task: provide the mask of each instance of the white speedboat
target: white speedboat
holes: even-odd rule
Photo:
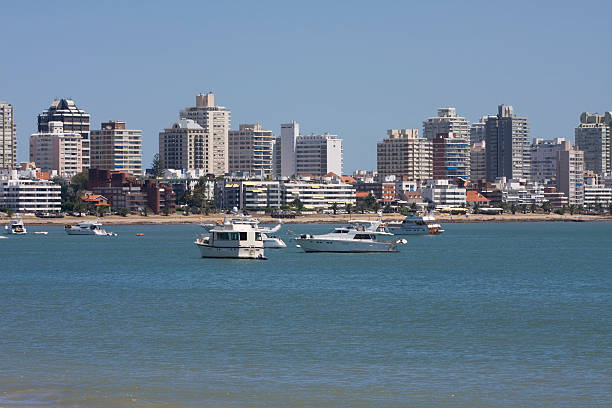
[[[285,248],[287,246],[283,240],[279,237],[271,235],[268,235],[268,233],[263,233],[262,231],[262,235],[264,243],[264,248],[274,249],[278,249]]]
[[[345,252],[349,253],[370,252],[395,252],[397,242],[381,241],[376,238],[382,236],[390,236],[390,233],[373,231],[360,230],[359,228],[343,227],[339,227],[329,233],[320,235],[303,234],[295,240],[301,248],[306,252]]]
[[[68,235],[88,235],[109,236],[113,236],[118,235],[114,233],[108,232],[102,228],[102,224],[98,221],[84,221],[74,225],[66,225],[65,230]]]
[[[389,231],[396,235],[437,235],[444,232],[440,224],[436,222],[433,213],[426,215],[419,214],[417,211],[410,211],[403,221],[399,222],[390,222],[386,225]]]
[[[5,226],[5,231],[7,234],[22,235],[27,234],[27,230],[21,218],[16,218],[18,219],[11,220],[8,225]]]
[[[202,257],[223,258],[265,259],[263,235],[255,225],[243,223],[234,223],[227,219],[226,221],[210,230],[210,234],[199,237],[194,243],[199,247]]]

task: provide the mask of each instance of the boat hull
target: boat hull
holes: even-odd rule
[[[102,230],[75,230],[67,229],[66,232],[69,235],[97,235],[104,236],[109,235],[109,234]]]
[[[228,258],[251,259],[265,259],[264,254],[264,248],[246,247],[214,247],[206,244],[196,243],[199,248],[202,258]]]
[[[264,248],[273,249],[277,249],[286,248],[286,246],[285,242],[281,239],[279,238],[267,237],[263,239],[264,244]]]
[[[389,242],[361,242],[334,240],[311,238],[299,238],[295,240],[305,252],[329,252],[352,253],[375,252],[395,252],[395,243]]]

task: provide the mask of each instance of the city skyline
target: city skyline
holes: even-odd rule
[[[143,132],[143,168],[149,167],[153,154],[157,152],[157,136],[199,92],[215,92],[218,104],[232,110],[232,131],[241,124],[258,123],[280,136],[280,125],[295,119],[306,133],[334,133],[344,140],[344,172],[362,168],[376,169],[376,144],[385,137],[387,129],[418,128],[441,107],[455,107],[458,114],[475,123],[483,115],[493,115],[499,104],[513,105],[517,115],[530,120],[530,138],[574,140],[574,132],[583,111],[602,113],[608,109],[612,85],[604,80],[611,65],[611,55],[601,52],[601,45],[612,31],[606,19],[608,3],[592,2],[587,5],[517,2],[511,10],[487,3],[467,6],[457,4],[382,6],[373,9],[357,3],[349,8],[340,4],[308,6],[260,5],[192,5],[191,9],[217,17],[202,25],[197,12],[184,13],[185,7],[173,9],[156,4],[142,5],[113,3],[63,8],[61,14],[43,2],[33,8],[15,3],[3,6],[9,18],[0,31],[14,39],[6,45],[12,62],[0,67],[3,83],[0,98],[14,106],[18,138],[18,161],[28,160],[28,139],[36,130],[36,117],[57,98],[71,98],[90,115],[92,130],[109,120],[124,121]],[[40,45],[39,40],[51,32],[62,33],[58,27],[77,33],[73,46],[83,51],[75,58],[57,58],[61,45]],[[189,38],[217,34],[217,42],[203,45]],[[507,49],[514,58],[496,59],[499,49]],[[110,18],[116,30],[110,31],[100,28]],[[170,60],[175,54],[184,57],[180,65]],[[161,24],[169,24],[172,30],[157,30]],[[589,54],[588,65],[578,56]],[[18,24],[26,18],[32,23],[27,25]],[[198,53],[201,47],[209,47],[206,53]],[[144,11],[148,18],[139,19]]]

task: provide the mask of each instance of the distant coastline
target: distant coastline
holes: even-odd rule
[[[460,215],[436,215],[436,219],[441,223],[489,223],[512,222],[579,222],[612,221],[612,215],[570,215],[527,213],[517,213],[515,214],[491,215],[478,214]],[[224,214],[213,214],[208,216],[200,215],[191,215],[187,216],[177,215],[164,216],[158,215],[141,216],[137,215],[127,216],[106,216],[101,218],[101,222],[106,225],[152,225],[175,224],[187,224],[212,223],[223,219]],[[354,214],[350,216],[346,214],[331,215],[325,214],[309,215],[299,216],[294,219],[282,219],[283,224],[341,224],[353,219],[367,219],[374,220],[377,216],[373,214]],[[25,224],[34,226],[39,225],[58,225],[75,224],[87,220],[91,220],[97,218],[92,216],[84,217],[70,217],[46,219],[29,216],[23,218]],[[278,219],[263,215],[251,214],[266,224],[278,223]],[[399,214],[384,214],[384,221],[402,220],[403,216]],[[3,217],[0,221],[0,225],[6,225],[9,221],[9,217]]]

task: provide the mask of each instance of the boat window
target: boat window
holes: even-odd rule
[[[256,241],[260,241],[262,240],[262,236],[260,232],[255,232],[255,239]]]
[[[217,233],[216,234],[216,239],[219,240],[229,240],[229,233],[225,232],[219,232]]]
[[[230,238],[230,240],[237,240],[235,241],[239,240],[239,233],[237,232],[231,232],[230,234],[229,232]]]
[[[367,234],[355,234],[354,239],[373,239],[373,237],[371,235]]]
[[[240,236],[240,241],[246,241],[247,239],[247,232],[239,232]]]

